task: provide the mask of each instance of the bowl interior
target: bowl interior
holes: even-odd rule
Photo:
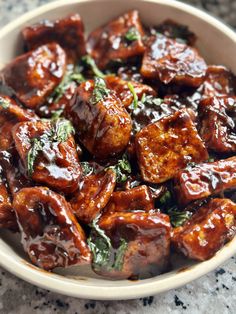
[[[176,2],[172,2],[148,0],[121,0],[117,1],[103,0],[85,0],[79,1],[73,0],[61,1],[49,4],[20,18],[3,29],[0,33],[0,65],[8,62],[22,51],[22,39],[19,31],[26,26],[44,19],[55,19],[77,11],[82,17],[87,33],[122,13],[132,9],[139,10],[143,23],[147,25],[154,25],[165,19],[169,18],[189,26],[198,36],[198,47],[209,64],[224,64],[236,73],[236,60],[235,56],[236,36],[231,30],[210,16],[186,5]],[[51,274],[31,265],[21,246],[19,236],[0,230],[0,264],[18,276],[37,285],[69,295],[99,299],[128,299],[160,292],[182,285],[212,270],[236,252],[236,238],[232,241],[210,260],[203,263],[197,263],[173,255],[172,264],[176,266],[171,272],[155,277],[134,282],[126,280],[114,281],[109,281],[97,276],[87,267],[75,267],[65,270],[56,270],[56,274]]]

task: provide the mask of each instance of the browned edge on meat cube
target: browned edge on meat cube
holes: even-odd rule
[[[143,180],[152,183],[159,183],[164,182],[174,177],[177,171],[184,168],[190,162],[194,162],[198,163],[207,159],[208,155],[207,151],[188,113],[184,109],[177,112],[143,128],[140,132],[136,134],[135,142],[139,166]]]
[[[219,160],[215,162],[205,163],[200,164],[183,170],[178,173],[175,178],[175,190],[176,194],[179,204],[183,206],[194,200],[201,199],[218,193],[225,190],[235,188],[236,186],[236,157],[232,157],[224,160]]]
[[[171,240],[176,250],[182,252],[186,257],[202,261],[209,259],[226,243],[234,237],[236,233],[236,204],[228,199],[217,199],[211,199],[208,203],[197,210],[197,211],[184,226],[174,229],[173,235]]]
[[[13,207],[16,213],[21,232],[21,239],[24,249],[28,254],[33,263],[46,270],[51,270],[56,267],[66,267],[72,265],[89,264],[91,259],[91,254],[86,242],[86,238],[83,230],[76,220],[69,203],[67,203],[64,197],[44,187],[33,187],[31,188],[25,188],[16,193],[14,197]]]

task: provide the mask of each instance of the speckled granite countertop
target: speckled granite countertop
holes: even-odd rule
[[[182,288],[176,289],[161,295],[129,301],[106,302],[82,300],[67,297],[38,288],[18,279],[4,270],[0,268],[0,314],[23,314],[42,313],[46,314],[57,313],[75,314],[84,313],[94,313],[98,314],[103,313],[133,313],[138,314],[142,313],[149,314],[159,313],[164,314],[189,313],[193,314],[198,313],[218,314],[231,313],[236,313],[236,257],[233,257],[220,268],[209,274]],[[21,14],[52,0],[0,0],[0,27],[17,17]],[[222,18],[236,28],[236,0],[189,0],[188,2],[210,11],[214,14]]]

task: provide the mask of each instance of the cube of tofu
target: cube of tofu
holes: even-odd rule
[[[204,198],[222,191],[236,187],[236,157],[232,157],[224,160],[219,160],[215,162],[205,163],[191,167],[183,170],[178,173],[175,178],[175,186],[176,194],[178,201],[180,205],[185,205],[192,201]]]
[[[98,173],[98,174],[86,176],[82,184],[80,184],[80,189],[75,193],[70,201],[73,211],[77,218],[81,221],[87,224],[91,223],[107,204],[114,190],[116,183],[116,173],[112,170],[106,170],[108,171]]]
[[[148,212],[127,213],[117,212],[102,216],[99,221],[99,227],[105,231],[106,236],[110,238],[112,246],[111,262],[113,267],[112,268],[106,265],[99,267],[93,263],[94,271],[99,274],[108,277],[120,279],[130,278],[149,277],[159,274],[165,271],[169,265],[170,245],[170,236],[171,226],[167,215],[156,212]]]
[[[67,267],[71,265],[89,264],[91,260],[91,254],[86,242],[86,237],[83,230],[76,220],[71,208],[63,196],[56,193],[44,187],[33,187],[31,188],[25,188],[16,193],[14,197],[13,205],[20,228],[22,243],[25,251],[29,256],[32,262],[36,265],[46,270],[51,270],[57,267]]]
[[[229,95],[229,96],[233,96],[235,94],[236,84],[236,79],[235,77],[226,67],[217,65],[210,65],[212,66],[208,66],[205,79],[203,83],[199,88],[198,92],[202,95],[202,98],[208,98],[217,96],[217,97]]]
[[[12,205],[10,196],[8,192],[7,184],[3,169],[1,165],[0,166],[0,228],[18,229],[17,228],[17,224],[15,214]]]
[[[12,134],[12,129],[18,122],[29,121],[36,121],[38,118],[31,110],[25,109],[16,104],[14,100],[6,96],[0,95],[0,162],[3,166],[5,171],[5,176],[10,190],[12,194],[22,187],[28,184],[28,181],[21,172],[22,167],[19,162],[19,157],[16,151]]]
[[[44,103],[49,95],[61,81],[65,72],[66,66],[66,55],[63,49],[57,43],[50,43],[40,47],[16,58],[0,72],[0,77],[4,84],[12,88],[17,98],[27,107],[33,109]]]
[[[103,26],[95,30],[89,35],[87,43],[87,50],[90,55],[94,58],[97,64],[100,68],[104,68],[110,61],[113,61],[118,59],[125,60],[130,57],[141,55],[144,53],[145,48],[142,41],[142,36],[144,36],[144,32],[139,16],[138,11],[134,10],[127,13],[117,18]]]
[[[203,261],[212,257],[222,246],[233,238],[236,234],[236,204],[228,199],[217,199],[212,199],[206,204],[199,208],[189,221],[188,221],[181,227],[174,229],[171,241],[176,249],[176,250],[181,252],[189,258]]]
[[[79,14],[75,13],[77,14],[70,15],[64,18],[53,21],[44,20],[37,24],[32,25],[27,27],[23,29],[22,33],[25,45],[28,50],[32,50],[37,48],[42,45],[49,43],[54,42],[58,43],[66,52],[69,60],[74,61],[80,57],[85,54],[86,48],[85,49],[84,27],[83,23]]]
[[[98,158],[106,158],[120,154],[125,149],[128,144],[130,137],[132,125],[130,116],[114,92],[108,89],[104,80],[100,79],[94,80],[96,81],[90,80],[82,83],[77,89],[75,95],[70,103],[66,108],[66,114],[69,120],[72,121],[81,141],[91,154]]]
[[[147,42],[146,50],[142,62],[141,73],[145,78],[154,79],[158,79],[165,84],[172,83],[197,87],[203,82],[206,74],[207,66],[203,58],[201,57],[196,49],[185,44],[177,42],[177,41],[159,34],[155,36],[151,36]]]
[[[184,102],[188,102],[197,113],[197,109],[200,102],[206,98],[226,96],[234,96],[236,92],[236,78],[226,67],[222,66],[211,65],[207,67],[206,75],[203,82],[196,90],[192,90],[186,91],[180,95]]]
[[[207,159],[208,155],[207,151],[189,115],[186,111],[182,110],[149,125],[136,134],[135,142],[139,166],[143,180],[152,183],[159,183],[164,182],[174,177],[177,171],[184,168],[190,162],[194,162],[198,163]]]
[[[114,212],[126,212],[139,211],[143,211],[147,212],[155,208],[153,199],[149,187],[145,185],[143,185],[128,190],[122,191],[118,191],[113,193],[108,204],[105,209],[105,212],[113,213]]]
[[[72,135],[73,129],[69,121],[61,119],[54,121],[47,121],[21,122],[14,126],[12,132],[16,148],[24,165],[29,177],[33,179],[36,183],[44,184],[57,190],[63,191],[65,193],[73,193],[78,187],[82,173],[81,167],[79,163],[74,137]]]
[[[231,153],[236,152],[236,126],[235,122],[236,114],[236,97],[231,97],[225,96],[220,98],[216,97],[208,98],[200,102],[199,107],[199,119],[201,127],[200,128],[200,134],[202,138],[205,142],[207,147],[212,150],[219,153]]]
[[[122,103],[125,108],[129,107],[132,103],[134,99],[133,95],[130,90],[128,83],[132,84],[133,87],[136,94],[138,98],[140,101],[142,97],[145,93],[145,95],[149,95],[156,96],[156,94],[155,90],[151,87],[150,86],[133,81],[128,82],[118,77],[114,76],[107,76],[106,78],[106,82],[109,88],[114,91],[120,99]]]

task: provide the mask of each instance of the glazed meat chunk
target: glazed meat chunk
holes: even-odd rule
[[[24,109],[17,105],[15,101],[9,97],[8,96],[0,95],[0,152],[6,151],[10,152],[13,148],[13,141],[12,137],[11,130],[13,127],[17,122],[26,121],[36,120],[37,116],[32,112],[28,110]],[[1,157],[1,152],[0,155]]]
[[[111,196],[116,184],[116,173],[112,170],[108,170],[94,175],[90,175],[85,177],[81,187],[74,195],[70,202],[72,207],[73,211],[78,219],[83,222],[88,224],[92,222],[100,212],[101,212],[108,202]]]
[[[80,140],[90,153],[99,158],[106,158],[121,153],[126,147],[129,141],[131,132],[131,118],[115,94],[110,90],[107,87],[104,80],[96,77],[95,80],[86,81],[79,86],[70,104],[66,109],[67,117],[72,121],[75,128],[78,133]]]
[[[65,72],[66,66],[66,56],[64,51],[57,43],[52,43],[45,45],[18,57],[3,69],[0,73],[2,83],[12,88],[15,93],[17,98],[28,108],[35,108],[40,105],[42,105],[50,94],[61,81]]]
[[[111,198],[105,210],[106,214],[108,211],[109,213],[118,212],[141,211],[145,211],[147,212],[155,208],[154,203],[154,201],[152,197],[150,189],[146,185],[142,185],[125,191],[118,191],[113,193]]]
[[[119,60],[125,60],[130,57],[141,55],[144,53],[145,48],[142,41],[142,36],[144,35],[144,31],[140,20],[138,12],[134,10],[123,15],[103,26],[93,31],[89,36],[87,44],[87,50],[90,55],[94,58],[97,64],[100,68],[104,68],[110,61]]]
[[[24,165],[28,175],[30,177],[35,181],[66,193],[71,193],[77,189],[78,187],[82,172],[78,159],[75,142],[72,135],[73,131],[73,127],[68,120],[60,119],[53,121],[46,121],[26,122],[18,123],[13,129],[13,136],[17,150]]]
[[[103,254],[107,252],[106,258],[101,261],[98,257],[100,252],[97,250],[97,255],[93,259],[93,268],[96,273],[108,277],[120,279],[145,277],[159,274],[166,270],[169,264],[170,244],[170,234],[171,228],[168,216],[157,212],[148,212],[127,213],[117,212],[107,215],[102,216],[99,221],[99,228],[105,232],[102,239],[98,237],[90,244],[97,244],[103,241]],[[99,246],[96,248],[99,250]]]
[[[216,97],[206,99],[202,101],[199,106],[199,118],[201,126],[200,133],[201,137],[205,142],[208,148],[216,152],[223,153],[229,153],[236,152],[236,127],[235,123],[236,115],[236,97],[230,97],[227,96],[218,98]]]
[[[7,184],[4,173],[3,169],[0,165],[0,228],[5,228],[16,229],[17,225],[14,211],[12,205],[10,196],[8,192],[8,189]]]
[[[174,177],[177,171],[184,168],[190,162],[200,162],[205,160],[209,157],[207,151],[189,115],[186,111],[182,110],[177,112],[154,123],[149,125],[136,134],[135,142],[139,166],[143,180],[152,183],[159,183],[164,182]]]
[[[49,190],[43,187],[36,187],[32,188],[24,188],[15,195],[13,205],[21,232],[21,239],[24,249],[28,254],[32,262],[36,265],[46,270],[51,270],[56,267],[66,267],[72,265],[76,265],[84,263],[89,263],[91,258],[90,251],[86,243],[86,238],[82,229],[76,220],[73,214],[70,206],[66,201],[64,197]]]
[[[206,204],[199,208],[189,221],[182,226],[174,229],[172,240],[174,247],[188,257],[194,259],[202,261],[209,259],[226,243],[234,237],[236,233],[236,204],[228,199],[217,199],[212,199]]]
[[[210,65],[212,66],[208,66],[205,79],[203,83],[199,88],[198,93],[199,91],[202,96],[202,98],[207,98],[217,96],[217,97],[229,95],[229,96],[233,96],[235,93],[236,83],[236,79],[234,76],[226,67],[222,66]]]
[[[86,48],[85,50],[84,27],[80,15],[76,13],[65,18],[59,19],[54,21],[50,21],[46,20],[32,26],[29,26],[23,29],[22,33],[27,50],[32,50],[37,48],[42,45],[49,43],[54,42],[58,43],[66,52],[70,60],[75,61],[80,57],[85,54]]]
[[[168,38],[159,34],[155,36],[151,36],[147,42],[147,47],[143,59],[141,70],[141,74],[146,78],[153,79],[157,79],[166,84],[170,83],[170,82],[183,85],[198,87],[204,80],[207,68],[206,64],[195,48],[188,46],[184,43],[180,43],[173,39]]]
[[[184,42],[192,46],[195,44],[197,38],[195,34],[189,30],[188,26],[180,24],[170,19],[167,19],[160,24],[154,28],[154,32],[157,32],[162,34],[167,37],[177,39],[181,42]]]
[[[145,95],[149,95],[156,96],[156,94],[155,90],[151,87],[147,85],[132,81],[128,82],[119,78],[120,77],[112,76],[107,76],[106,78],[106,82],[109,88],[114,91],[120,99],[122,103],[126,108],[130,106],[132,103],[134,99],[134,97],[129,87],[130,83],[134,89],[134,91],[140,101],[142,97],[145,93]]]
[[[199,199],[207,197],[213,194],[216,194],[227,189],[231,189],[236,187],[236,175],[235,171],[236,167],[236,157],[232,157],[224,160],[219,160],[215,162],[205,163],[191,167],[186,168],[186,169],[179,172],[176,176],[175,181],[175,185],[176,195],[178,200],[181,205],[185,205],[190,202]]]
[[[38,118],[31,110],[24,109],[17,105],[14,100],[7,96],[0,95],[0,163],[4,168],[6,177],[10,192],[13,194],[22,187],[31,183],[26,179],[21,171],[22,167],[19,161],[19,157],[16,151],[12,134],[12,129],[17,122],[30,121],[36,121]]]

